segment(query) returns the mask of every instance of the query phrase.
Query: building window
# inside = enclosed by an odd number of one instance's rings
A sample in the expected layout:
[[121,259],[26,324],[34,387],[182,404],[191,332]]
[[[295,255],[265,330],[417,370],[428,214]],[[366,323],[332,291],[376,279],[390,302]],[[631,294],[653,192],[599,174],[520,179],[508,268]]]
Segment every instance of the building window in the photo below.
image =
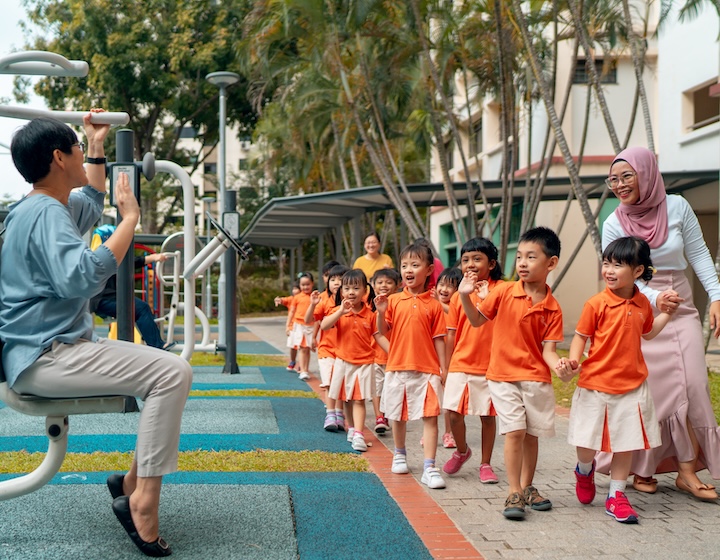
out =
[[197,128],[190,126],[184,126],[180,131],[179,137],[182,139],[191,139],[197,137]]
[[245,158],[240,158],[238,161],[238,168],[240,171],[244,171],[248,169],[248,160]]
[[212,175],[213,174],[217,174],[217,163],[212,162],[214,163],[205,163],[204,166],[204,173]]
[[692,123],[689,127],[693,130],[701,128],[720,121],[720,98],[710,96],[710,87],[716,83],[713,82],[705,86],[688,93],[690,94],[692,105]]
[[473,124],[472,133],[472,138],[474,153],[478,154],[482,153],[483,149],[482,132],[483,134],[483,123],[482,118]]
[[[596,71],[600,77],[600,82],[603,84],[617,84],[617,67],[615,61],[609,61],[606,65],[603,59],[595,59],[594,61]],[[587,67],[587,63],[586,59],[578,59],[573,79],[573,84],[586,84],[590,82],[590,76]]]

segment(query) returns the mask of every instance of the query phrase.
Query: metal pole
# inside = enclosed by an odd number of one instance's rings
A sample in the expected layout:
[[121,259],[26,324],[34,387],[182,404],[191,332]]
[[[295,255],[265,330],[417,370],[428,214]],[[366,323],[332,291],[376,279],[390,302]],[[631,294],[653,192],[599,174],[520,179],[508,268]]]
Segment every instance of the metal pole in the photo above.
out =
[[325,284],[323,280],[322,272],[322,268],[324,264],[324,234],[320,234],[317,240],[318,254],[317,258],[318,270],[318,275],[317,284],[319,290],[323,290],[326,288]]
[[[118,340],[134,341],[134,239],[119,266],[117,276],[117,321],[118,327],[117,334]],[[116,132],[116,162],[121,163],[132,163],[134,159],[133,151],[134,143],[134,132],[129,129],[121,129]],[[122,219],[118,211],[117,216],[117,223],[121,223]]]
[[[225,160],[226,156],[225,122],[226,116],[226,88],[224,84],[219,84],[219,142],[218,163],[217,170],[219,183],[218,206],[224,213],[226,206],[226,164]],[[226,307],[227,276],[226,259],[221,259],[220,266],[220,274],[218,282],[218,341],[221,346],[226,345],[226,324],[224,315]]]
[[[231,248],[225,252],[223,259],[227,273],[225,289],[226,291],[224,316],[225,324],[225,337],[226,343],[225,362],[223,373],[235,374],[239,372],[236,356],[237,348],[237,299],[236,295],[237,275],[237,258],[235,250]],[[225,204],[224,212],[236,212],[236,191],[225,191],[223,200]]]
[[[212,318],[212,291],[211,272],[211,268],[209,267],[204,276],[205,289],[204,294],[205,299],[204,308],[207,317]],[[203,197],[203,208],[206,221],[206,226],[205,230],[206,238],[206,245],[210,242],[211,238],[210,232],[211,226],[209,217],[207,215],[207,211],[209,211],[212,203],[216,200],[211,197]]]

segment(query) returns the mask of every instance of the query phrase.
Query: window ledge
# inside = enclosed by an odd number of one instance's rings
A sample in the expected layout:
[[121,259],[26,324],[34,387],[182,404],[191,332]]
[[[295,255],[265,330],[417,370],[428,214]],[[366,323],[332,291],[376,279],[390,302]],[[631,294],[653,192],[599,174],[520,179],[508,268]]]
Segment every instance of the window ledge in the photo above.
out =
[[686,134],[679,139],[678,144],[681,145],[688,145],[708,137],[716,135],[720,133],[720,122],[716,122]]

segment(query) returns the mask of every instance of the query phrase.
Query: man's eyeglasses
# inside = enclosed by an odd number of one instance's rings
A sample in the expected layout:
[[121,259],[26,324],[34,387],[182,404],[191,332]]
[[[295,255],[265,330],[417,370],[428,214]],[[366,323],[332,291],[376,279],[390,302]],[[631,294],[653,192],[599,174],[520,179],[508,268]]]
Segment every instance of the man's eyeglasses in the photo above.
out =
[[74,146],[78,146],[83,154],[85,151],[85,143],[83,142],[78,142],[74,144],[71,145]]
[[608,177],[605,182],[609,189],[614,191],[621,185],[628,185],[636,178],[636,173],[628,171],[619,176]]

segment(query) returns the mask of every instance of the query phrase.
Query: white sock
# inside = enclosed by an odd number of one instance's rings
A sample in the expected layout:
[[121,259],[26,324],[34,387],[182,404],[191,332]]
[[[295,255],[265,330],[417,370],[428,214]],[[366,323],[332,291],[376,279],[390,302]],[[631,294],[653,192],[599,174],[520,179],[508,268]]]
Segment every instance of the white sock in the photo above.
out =
[[611,479],[610,484],[608,497],[616,497],[616,492],[620,492],[624,493],[626,488],[627,481],[626,479],[620,480],[615,480]]
[[578,461],[578,470],[580,474],[585,475],[589,475],[592,470],[593,462],[585,463]]

